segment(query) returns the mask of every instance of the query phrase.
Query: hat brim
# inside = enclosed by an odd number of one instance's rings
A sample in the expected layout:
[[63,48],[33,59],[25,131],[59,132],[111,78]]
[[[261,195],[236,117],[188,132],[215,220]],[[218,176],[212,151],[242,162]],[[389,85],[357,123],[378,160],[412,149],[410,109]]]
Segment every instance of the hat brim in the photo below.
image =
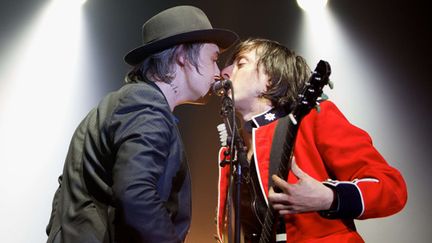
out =
[[229,30],[223,29],[208,29],[206,30],[200,30],[183,33],[175,35],[162,39],[155,41],[139,47],[129,52],[124,58],[125,62],[131,65],[136,65],[143,61],[146,57],[150,55],[168,48],[178,44],[196,42],[208,42],[217,44],[221,49],[226,49],[236,42],[239,38],[237,34]]

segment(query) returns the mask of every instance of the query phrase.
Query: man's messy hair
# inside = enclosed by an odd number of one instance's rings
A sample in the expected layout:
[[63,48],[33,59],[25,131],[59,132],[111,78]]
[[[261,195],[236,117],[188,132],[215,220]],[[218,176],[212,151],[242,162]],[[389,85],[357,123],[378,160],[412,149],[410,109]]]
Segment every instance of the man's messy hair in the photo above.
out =
[[261,94],[261,96],[271,101],[273,107],[280,108],[290,111],[296,100],[299,92],[311,75],[311,71],[304,58],[298,55],[286,47],[275,41],[265,39],[251,38],[239,43],[236,47],[229,62],[233,63],[243,54],[252,50],[256,50],[258,61],[258,66],[262,65],[265,73],[269,76],[270,81],[266,91]]

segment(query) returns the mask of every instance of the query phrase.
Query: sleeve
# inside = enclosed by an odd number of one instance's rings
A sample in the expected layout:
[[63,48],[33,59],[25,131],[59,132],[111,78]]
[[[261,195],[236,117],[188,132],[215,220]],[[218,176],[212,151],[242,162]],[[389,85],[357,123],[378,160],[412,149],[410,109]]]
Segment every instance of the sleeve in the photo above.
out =
[[363,219],[388,216],[396,213],[402,209],[406,203],[407,199],[407,191],[405,182],[402,176],[398,170],[390,166],[375,148],[372,143],[370,136],[364,131],[349,123],[348,121],[333,103],[328,101],[322,103],[321,112],[316,114],[315,127],[315,140],[320,154],[331,177],[324,184],[333,189],[336,193],[336,207],[328,211],[321,212],[322,216],[330,218],[352,218]]
[[167,158],[170,148],[172,133],[175,129],[170,120],[169,110],[157,103],[165,104],[165,100],[150,100],[156,104],[129,106],[116,110],[111,125],[115,127],[113,137],[117,150],[115,163],[113,169],[113,191],[117,208],[119,212],[122,235],[127,237],[126,242],[181,242],[162,199],[158,187],[167,165]]
[[54,230],[54,235],[57,230],[58,230],[59,226],[55,224],[56,218],[55,220],[57,213],[57,208],[60,200],[62,188],[61,188],[63,176],[61,174],[58,178],[58,181],[59,185],[54,195],[53,201],[52,204],[52,209],[48,225],[46,227],[46,232],[47,236],[50,236],[52,230]]
[[220,243],[227,242],[227,231],[228,223],[226,219],[227,217],[226,211],[227,203],[229,180],[230,170],[230,166],[228,163],[221,167],[221,163],[226,160],[229,160],[229,156],[224,152],[229,151],[229,147],[220,147],[218,155],[218,167],[219,171],[218,178],[218,199],[216,213],[216,225],[217,229],[216,240]]

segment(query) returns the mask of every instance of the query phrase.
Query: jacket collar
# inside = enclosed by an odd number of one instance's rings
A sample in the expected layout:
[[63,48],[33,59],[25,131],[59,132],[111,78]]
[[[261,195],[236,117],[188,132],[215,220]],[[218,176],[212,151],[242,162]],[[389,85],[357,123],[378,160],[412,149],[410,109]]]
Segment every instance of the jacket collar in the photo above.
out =
[[251,120],[245,122],[244,127],[248,132],[252,132],[252,128],[258,128],[262,126],[264,126],[278,119],[287,115],[288,113],[282,109],[271,108],[271,109],[264,112],[260,114],[253,116]]

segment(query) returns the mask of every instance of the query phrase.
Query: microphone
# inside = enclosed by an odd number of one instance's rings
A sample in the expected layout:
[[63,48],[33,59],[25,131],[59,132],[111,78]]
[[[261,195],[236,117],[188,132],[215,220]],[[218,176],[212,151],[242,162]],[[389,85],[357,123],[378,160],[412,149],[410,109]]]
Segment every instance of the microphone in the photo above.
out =
[[212,89],[213,94],[218,95],[216,96],[221,96],[225,94],[226,92],[227,91],[232,88],[232,82],[229,80],[218,80],[213,84]]

